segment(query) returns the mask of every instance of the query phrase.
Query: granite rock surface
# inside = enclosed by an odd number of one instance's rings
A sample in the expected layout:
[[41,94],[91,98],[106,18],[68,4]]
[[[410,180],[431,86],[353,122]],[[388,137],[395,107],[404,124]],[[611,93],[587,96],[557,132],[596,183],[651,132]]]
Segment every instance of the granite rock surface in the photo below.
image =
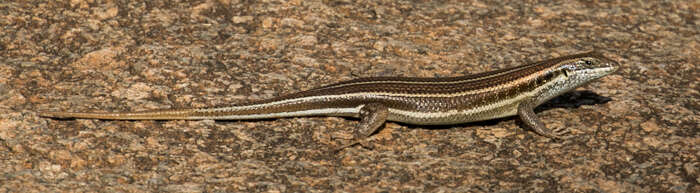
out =
[[[1,1],[0,11],[0,192],[306,192],[700,192],[699,160],[700,95],[698,89],[700,78],[700,4],[696,1],[539,1],[358,1],[336,0],[247,1],[233,0],[171,1],[128,1],[72,0],[68,1]],[[600,51],[623,65],[618,72],[547,102],[536,110],[548,127],[569,127],[575,137],[557,142],[535,134],[514,118],[451,126],[417,126],[389,123],[371,138],[373,148],[352,147],[337,153],[328,152],[329,147],[344,142],[339,136],[351,134],[357,120],[331,117],[296,118],[254,121],[146,121],[60,120],[38,117],[37,110],[90,111],[133,111],[166,108],[223,106],[273,97],[353,78],[377,76],[448,77],[499,69],[590,50]]]

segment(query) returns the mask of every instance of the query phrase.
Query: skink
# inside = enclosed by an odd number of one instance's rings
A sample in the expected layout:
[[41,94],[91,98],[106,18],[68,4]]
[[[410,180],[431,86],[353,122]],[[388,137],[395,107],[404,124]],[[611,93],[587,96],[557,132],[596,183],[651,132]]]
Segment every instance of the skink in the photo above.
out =
[[147,111],[102,113],[98,112],[40,112],[40,116],[55,118],[77,118],[119,120],[175,120],[179,119],[194,120],[242,120],[308,116],[338,116],[359,118],[360,122],[355,131],[355,141],[341,146],[346,147],[363,141],[387,121],[421,125],[443,125],[473,122],[518,115],[525,124],[540,135],[552,138],[560,138],[566,133],[566,129],[548,129],[533,111],[535,107],[556,96],[616,71],[620,64],[596,52],[589,52],[551,59],[515,67],[459,77],[438,78],[380,77],[363,78],[342,82],[270,99],[222,107],[182,109],[164,109]]

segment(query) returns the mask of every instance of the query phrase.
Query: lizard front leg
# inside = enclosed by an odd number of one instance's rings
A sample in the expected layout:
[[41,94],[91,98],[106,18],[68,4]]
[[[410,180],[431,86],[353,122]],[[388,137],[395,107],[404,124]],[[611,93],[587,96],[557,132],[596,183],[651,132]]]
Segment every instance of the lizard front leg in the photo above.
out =
[[535,109],[536,104],[533,99],[526,99],[518,105],[517,112],[524,124],[531,128],[537,133],[543,136],[554,139],[561,139],[565,134],[569,132],[569,129],[563,128],[553,130],[546,127],[539,118],[534,112],[534,107]]

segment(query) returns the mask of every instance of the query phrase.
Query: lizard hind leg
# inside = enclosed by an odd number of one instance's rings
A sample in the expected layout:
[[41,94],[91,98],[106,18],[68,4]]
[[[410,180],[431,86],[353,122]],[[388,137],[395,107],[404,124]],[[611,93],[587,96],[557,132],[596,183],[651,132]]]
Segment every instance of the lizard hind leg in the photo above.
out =
[[336,152],[348,147],[358,144],[362,145],[363,147],[367,147],[366,139],[372,134],[381,126],[384,124],[389,114],[388,107],[380,103],[371,103],[363,106],[360,110],[359,115],[360,121],[356,128],[355,133],[353,140],[349,143],[344,144],[334,148]]

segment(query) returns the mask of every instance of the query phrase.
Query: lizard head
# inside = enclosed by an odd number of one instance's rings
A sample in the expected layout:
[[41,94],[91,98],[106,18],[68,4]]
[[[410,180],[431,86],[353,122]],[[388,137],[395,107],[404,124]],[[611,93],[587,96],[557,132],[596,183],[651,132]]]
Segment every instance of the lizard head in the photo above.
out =
[[619,68],[619,64],[597,52],[589,52],[587,53],[577,54],[553,59],[548,61],[548,64],[552,65],[553,68],[542,78],[546,80],[543,89],[537,99],[538,103],[540,104],[558,95],[569,91],[614,72]]
[[574,88],[612,73],[616,71],[619,67],[619,63],[608,58],[597,52],[589,52],[587,53],[570,56],[570,59],[562,61],[561,65],[559,67],[564,76],[565,76],[570,87]]

